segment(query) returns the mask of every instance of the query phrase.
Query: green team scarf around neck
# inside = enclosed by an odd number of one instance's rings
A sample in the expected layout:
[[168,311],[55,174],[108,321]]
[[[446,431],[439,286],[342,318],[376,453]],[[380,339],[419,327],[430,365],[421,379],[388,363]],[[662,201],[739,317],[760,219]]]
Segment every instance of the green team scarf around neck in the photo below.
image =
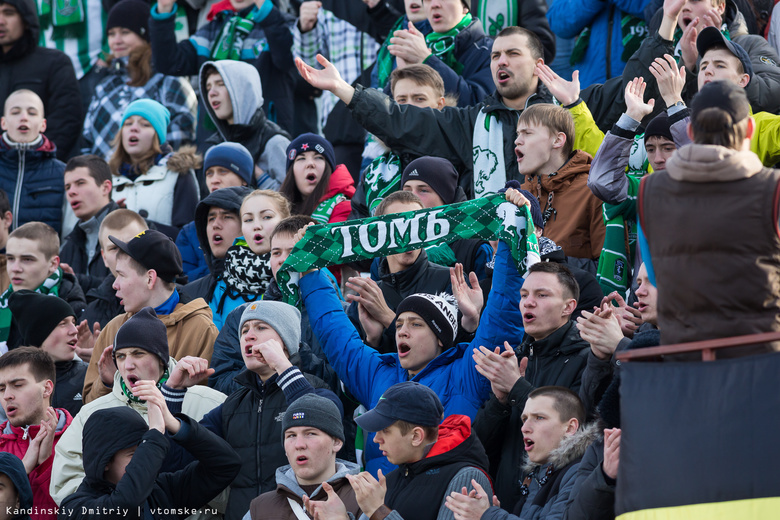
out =
[[432,32],[425,36],[426,43],[433,54],[439,58],[459,75],[460,75],[463,69],[463,65],[458,62],[454,54],[456,36],[471,23],[473,18],[471,14],[467,13],[459,23],[449,31],[442,33]]
[[632,280],[631,271],[635,254],[636,233],[635,229],[636,217],[636,200],[641,179],[643,175],[639,174],[627,174],[628,183],[628,197],[621,203],[615,205],[603,203],[603,213],[606,229],[604,244],[599,259],[598,266],[597,279],[605,296],[616,290],[624,299]]
[[346,196],[340,193],[319,203],[313,211],[311,217],[320,224],[327,224],[330,220],[334,208],[340,203],[348,200]]
[[419,249],[440,243],[449,243],[459,239],[478,238],[489,240],[500,238],[508,244],[520,274],[524,276],[529,266],[539,261],[539,250],[533,224],[528,207],[518,208],[499,194],[490,194],[484,197],[451,205],[350,221],[344,223],[312,226],[295,246],[290,255],[277,273],[277,281],[285,302],[295,305],[301,304],[298,283],[301,272],[333,265],[385,256]]
[[86,30],[85,23],[85,12],[83,0],[37,0],[37,6],[41,28],[45,30],[50,26],[53,26],[53,36],[55,39],[72,37],[77,38],[83,35]]
[[226,22],[222,29],[211,50],[210,56],[212,60],[221,60],[225,59],[236,60],[240,60],[244,41],[254,27],[254,22],[251,18],[246,18],[236,15]]
[[395,58],[389,51],[389,40],[395,31],[403,29],[406,17],[401,17],[396,22],[389,32],[387,37],[380,48],[377,54],[377,56],[378,89],[383,90],[388,81],[391,74],[394,68]]
[[[5,342],[8,340],[12,318],[12,314],[8,305],[8,301],[13,291],[13,287],[11,285],[0,297],[0,342]],[[58,267],[56,271],[43,281],[44,282],[34,291],[47,295],[58,296],[59,289],[63,274],[62,269]]]
[[[139,398],[135,396],[132,392],[127,386],[123,378],[120,375],[120,386],[123,393],[130,401],[138,403],[145,403],[146,401]],[[169,371],[167,367],[166,367],[163,375],[156,385],[159,390],[165,382],[169,379]]]

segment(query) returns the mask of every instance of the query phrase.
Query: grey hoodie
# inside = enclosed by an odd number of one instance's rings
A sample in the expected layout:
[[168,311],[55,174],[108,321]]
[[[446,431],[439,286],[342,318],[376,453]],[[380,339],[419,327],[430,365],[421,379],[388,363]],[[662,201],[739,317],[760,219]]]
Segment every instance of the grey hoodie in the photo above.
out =
[[[259,177],[255,176],[258,189],[278,189],[286,175],[286,151],[290,141],[287,134],[274,123],[267,121],[262,108],[264,102],[259,73],[255,67],[245,62],[230,60],[206,61],[200,69],[199,80],[201,99],[209,116],[217,128],[217,135],[208,139],[209,145],[227,141],[238,142],[246,147],[252,155],[256,165],[264,174]],[[217,118],[215,113],[209,102],[206,86],[207,77],[203,74],[204,68],[210,66],[216,68],[223,80],[233,107],[233,124]]]

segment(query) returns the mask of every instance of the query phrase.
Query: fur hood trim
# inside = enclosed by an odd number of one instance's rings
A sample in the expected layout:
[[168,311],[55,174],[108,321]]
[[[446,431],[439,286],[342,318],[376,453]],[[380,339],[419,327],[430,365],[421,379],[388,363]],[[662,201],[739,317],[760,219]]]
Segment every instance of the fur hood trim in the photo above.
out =
[[[564,467],[573,461],[582,457],[589,446],[595,441],[599,439],[603,436],[603,430],[597,422],[588,424],[582,429],[578,430],[574,435],[565,438],[558,447],[551,452],[548,460],[544,465],[550,464],[555,468],[560,468]],[[540,465],[529,461],[526,458],[523,468],[524,473],[529,473]]]
[[202,165],[202,156],[196,152],[196,147],[191,145],[184,145],[177,151],[170,155],[167,159],[166,165],[168,169],[181,175],[189,174],[191,170],[198,170]]

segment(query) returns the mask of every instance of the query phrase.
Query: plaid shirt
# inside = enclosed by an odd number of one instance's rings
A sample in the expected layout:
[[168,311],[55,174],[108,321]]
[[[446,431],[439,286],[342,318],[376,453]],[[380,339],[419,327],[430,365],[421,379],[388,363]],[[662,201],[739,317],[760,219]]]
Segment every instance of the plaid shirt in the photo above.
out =
[[[317,68],[321,68],[316,60],[316,56],[319,52],[330,61],[339,71],[346,82],[351,83],[360,76],[363,70],[372,65],[375,60],[379,46],[373,38],[366,34],[358,31],[354,26],[345,21],[338,18],[329,11],[320,8],[317,23],[313,29],[306,33],[301,33],[297,21],[293,27],[293,54],[301,59],[306,63]],[[328,116],[338,100],[331,92],[324,92],[321,100],[321,123],[324,128]]]
[[95,154],[109,160],[113,152],[112,141],[120,129],[120,125],[125,108],[133,101],[145,98],[153,99],[168,108],[171,114],[171,121],[168,127],[167,141],[175,151],[183,144],[194,141],[195,134],[197,99],[193,89],[185,77],[168,76],[158,73],[154,74],[144,86],[134,87],[127,85],[129,78],[125,66],[128,58],[115,59],[116,67],[112,64],[109,74],[97,85],[84,121],[82,154]]

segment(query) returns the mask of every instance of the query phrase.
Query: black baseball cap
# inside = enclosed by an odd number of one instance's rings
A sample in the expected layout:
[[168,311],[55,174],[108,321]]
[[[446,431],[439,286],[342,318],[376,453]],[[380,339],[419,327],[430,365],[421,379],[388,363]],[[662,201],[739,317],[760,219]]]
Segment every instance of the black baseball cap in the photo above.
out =
[[395,384],[385,391],[373,409],[355,419],[356,423],[365,431],[372,432],[378,432],[390,426],[397,421],[401,420],[417,426],[438,426],[441,422],[443,414],[443,407],[436,393],[426,386],[416,382],[409,381]]
[[144,230],[126,243],[109,234],[109,239],[121,250],[147,269],[154,269],[162,280],[172,283],[183,271],[181,254],[172,239],[166,235],[156,230]]
[[691,119],[695,120],[698,113],[703,110],[709,108],[718,108],[728,113],[734,122],[742,121],[750,115],[750,105],[744,89],[729,81],[717,81],[706,84],[694,97],[691,104]]
[[754,73],[749,55],[742,46],[728,39],[715,27],[706,27],[699,34],[696,41],[696,46],[700,57],[703,57],[706,52],[712,47],[718,45],[724,45],[734,56],[738,58],[742,65],[745,73],[749,75],[751,81]]

